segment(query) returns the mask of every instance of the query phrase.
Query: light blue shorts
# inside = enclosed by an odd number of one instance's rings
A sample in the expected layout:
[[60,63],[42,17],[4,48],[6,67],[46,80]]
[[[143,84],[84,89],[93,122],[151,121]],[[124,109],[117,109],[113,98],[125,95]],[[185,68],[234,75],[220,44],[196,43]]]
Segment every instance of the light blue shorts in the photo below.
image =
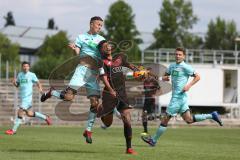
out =
[[172,116],[176,116],[178,114],[182,114],[186,112],[188,109],[189,111],[189,107],[187,101],[187,97],[180,97],[178,98],[172,97],[169,105],[168,106],[166,111],[168,115]]
[[31,108],[32,106],[32,97],[30,98],[25,98],[21,99],[21,103],[19,107],[22,109],[27,110]]
[[81,87],[85,87],[87,92],[87,97],[93,96],[97,96],[100,97],[100,88],[97,76],[98,76],[99,72],[100,71],[96,70],[98,71],[90,69],[87,67],[82,65],[78,65],[69,83],[69,87],[75,90],[77,90]]

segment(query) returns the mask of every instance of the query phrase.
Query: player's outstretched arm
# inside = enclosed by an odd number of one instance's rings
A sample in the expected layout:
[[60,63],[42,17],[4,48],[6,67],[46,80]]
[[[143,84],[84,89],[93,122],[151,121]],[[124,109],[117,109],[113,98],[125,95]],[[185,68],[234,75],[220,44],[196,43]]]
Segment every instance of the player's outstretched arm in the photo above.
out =
[[17,78],[13,78],[12,80],[12,84],[16,87],[20,86],[19,85],[19,84],[16,79]]
[[36,84],[37,84],[38,89],[41,94],[43,94],[44,93],[42,88],[42,84],[38,81]]
[[186,92],[194,85],[200,80],[200,75],[196,73],[192,76],[194,77],[192,81],[186,85],[183,89],[184,92]]
[[139,68],[136,66],[130,63],[126,63],[126,65],[125,66],[133,71],[139,71]]
[[165,75],[159,78],[161,79],[159,80],[168,81],[170,80],[170,75],[167,73],[165,73]]
[[78,55],[80,54],[80,48],[75,45],[75,43],[69,43],[68,47],[72,49],[72,51],[73,49],[77,56]]

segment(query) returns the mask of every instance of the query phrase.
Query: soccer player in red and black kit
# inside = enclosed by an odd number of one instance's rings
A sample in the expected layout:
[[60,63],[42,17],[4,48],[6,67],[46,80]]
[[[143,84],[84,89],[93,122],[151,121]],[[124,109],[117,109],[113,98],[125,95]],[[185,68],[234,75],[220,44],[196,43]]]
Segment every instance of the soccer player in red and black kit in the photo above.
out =
[[[148,120],[152,120],[155,118],[151,115],[154,113],[155,113],[156,107],[156,101],[155,103],[156,95],[157,91],[160,91],[160,86],[158,82],[158,80],[156,80],[156,78],[147,74],[146,76],[145,74],[145,78],[143,83],[144,87],[144,103],[142,115],[142,123],[144,130],[144,132],[140,134],[143,136],[149,135],[148,134],[148,130],[147,126],[148,124]],[[148,71],[151,72],[151,68],[147,68]],[[149,115],[151,116],[148,116]]]
[[130,111],[131,107],[129,105],[125,87],[125,77],[123,73],[123,67],[127,67],[134,71],[139,69],[133,65],[128,63],[127,56],[122,53],[117,54],[114,56],[112,56],[112,48],[108,41],[104,40],[99,43],[98,48],[102,56],[103,62],[103,69],[100,73],[102,79],[105,85],[102,95],[102,105],[101,109],[96,116],[101,117],[104,124],[108,127],[112,124],[113,116],[113,109],[116,107],[119,112],[120,112],[124,127],[124,134],[126,141],[126,154],[137,154],[132,148],[131,141],[132,137],[131,118]]

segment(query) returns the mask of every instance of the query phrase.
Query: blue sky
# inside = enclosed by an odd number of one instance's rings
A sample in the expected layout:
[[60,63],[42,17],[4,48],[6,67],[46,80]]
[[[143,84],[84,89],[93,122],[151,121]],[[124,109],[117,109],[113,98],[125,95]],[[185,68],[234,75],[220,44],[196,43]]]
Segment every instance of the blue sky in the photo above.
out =
[[[3,17],[10,10],[12,11],[17,25],[27,26],[46,27],[47,25],[48,19],[53,17],[58,27],[68,32],[68,34],[74,37],[75,36],[80,33],[87,31],[89,27],[89,19],[93,16],[98,15],[104,18],[108,13],[109,6],[117,0],[47,0],[46,0],[0,0],[0,16]],[[239,12],[240,0],[192,0],[193,7],[194,13],[198,16],[199,20],[197,24],[193,27],[192,31],[198,33],[205,33],[207,29],[207,25],[211,19],[215,19],[218,15],[219,16],[227,20],[234,20],[237,24],[239,31],[240,25],[240,19]],[[159,24],[159,19],[158,12],[160,11],[162,0],[126,0],[127,3],[131,5],[132,8],[135,15],[135,20],[137,28],[140,32],[152,32]],[[3,18],[0,18],[0,27],[3,27],[5,22]]]

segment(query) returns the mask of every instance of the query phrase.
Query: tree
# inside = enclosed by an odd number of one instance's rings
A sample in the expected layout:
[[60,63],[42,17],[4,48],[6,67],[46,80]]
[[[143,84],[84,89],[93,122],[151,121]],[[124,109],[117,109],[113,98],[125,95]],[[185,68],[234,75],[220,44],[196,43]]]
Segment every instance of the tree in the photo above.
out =
[[37,74],[39,78],[47,79],[52,71],[54,69],[62,63],[64,62],[64,58],[62,56],[56,57],[50,54],[51,55],[46,55],[45,57],[41,57],[41,59],[33,66],[32,70]]
[[62,31],[61,31],[56,34],[57,35],[51,36],[52,37],[47,36],[43,44],[37,53],[40,57],[43,57],[47,55],[52,55],[57,57],[59,56],[63,56],[67,57],[72,54],[72,50],[67,47],[69,43],[69,41],[67,37],[67,33]]
[[3,61],[7,61],[17,63],[19,62],[19,46],[16,44],[11,43],[11,41],[4,35],[0,33],[0,48],[1,60]]
[[178,46],[183,46],[189,48],[196,47],[200,46],[197,44],[202,41],[201,38],[194,35],[188,32],[190,31],[187,30],[191,29],[198,19],[196,18],[198,17],[193,14],[192,3],[189,1],[185,2],[184,0],[177,0],[171,1],[167,0],[163,0],[162,7],[162,8],[159,13],[160,19],[160,23],[159,28],[155,29],[153,35],[155,37],[155,41],[149,48],[153,49],[162,48],[174,48]]
[[[4,35],[0,33],[0,57],[1,64],[0,69],[1,73],[5,73],[6,71],[6,67],[5,63],[8,61],[9,62],[9,66],[8,71],[9,77],[12,77],[14,74],[14,69],[15,69],[20,65],[18,65],[20,61],[19,54],[19,46],[16,44],[11,43],[11,41]],[[0,78],[6,77],[5,76],[5,74],[2,74]]]
[[9,25],[11,25],[15,26],[15,20],[14,19],[11,11],[10,10],[7,14],[7,16],[4,16],[4,18],[6,21],[5,26],[4,24],[5,27]]
[[234,21],[227,22],[219,17],[217,17],[215,21],[215,23],[212,19],[208,25],[208,29],[207,34],[205,38],[205,47],[208,49],[214,49],[229,50],[233,50],[234,48],[234,39],[238,36],[236,24]]
[[[198,36],[193,34],[193,33],[186,32],[184,36],[182,38],[182,43],[185,48],[189,48],[193,49],[200,48],[198,49],[203,48],[204,44],[204,42],[202,38]],[[181,46],[180,44],[179,46]]]
[[41,78],[48,78],[49,75],[54,68],[60,65],[65,61],[71,57],[73,56],[73,54],[72,50],[67,47],[69,42],[66,32],[63,32],[61,31],[55,35],[50,37],[46,37],[44,43],[37,53],[38,56],[39,54],[40,59],[33,67],[33,71],[37,73],[37,75]]
[[134,19],[135,15],[132,12],[132,8],[125,2],[121,0],[119,0],[111,5],[109,10],[109,14],[106,16],[105,23],[105,27],[107,32],[105,37],[109,40],[113,41],[118,47],[116,50],[116,52],[122,51],[126,51],[130,60],[139,60],[141,55],[140,50],[138,46],[143,41],[137,36],[139,36],[139,32],[138,32],[134,23]]

